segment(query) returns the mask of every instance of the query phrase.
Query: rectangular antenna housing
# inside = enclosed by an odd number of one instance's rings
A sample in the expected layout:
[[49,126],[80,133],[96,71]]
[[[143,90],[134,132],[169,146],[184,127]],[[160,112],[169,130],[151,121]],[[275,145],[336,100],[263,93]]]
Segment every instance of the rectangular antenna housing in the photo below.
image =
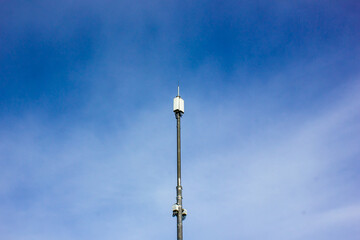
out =
[[179,96],[178,96],[174,98],[173,105],[173,111],[176,112],[180,112],[184,113],[184,100]]

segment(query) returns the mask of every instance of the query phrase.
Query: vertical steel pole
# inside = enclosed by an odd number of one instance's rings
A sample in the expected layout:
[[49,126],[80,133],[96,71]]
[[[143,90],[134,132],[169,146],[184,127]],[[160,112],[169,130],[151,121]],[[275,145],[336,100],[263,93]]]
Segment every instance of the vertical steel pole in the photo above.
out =
[[180,127],[180,122],[181,114],[180,112],[176,112],[177,126],[177,188],[176,186],[177,192],[177,205],[179,206],[179,210],[177,214],[177,240],[182,240],[183,238],[183,233],[182,214],[182,195],[181,176],[181,146]]

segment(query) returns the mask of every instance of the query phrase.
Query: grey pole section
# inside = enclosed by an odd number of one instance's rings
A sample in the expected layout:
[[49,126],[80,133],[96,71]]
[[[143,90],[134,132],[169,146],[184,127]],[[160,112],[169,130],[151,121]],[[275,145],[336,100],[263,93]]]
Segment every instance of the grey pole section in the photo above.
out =
[[176,215],[177,219],[177,240],[183,240],[183,221],[186,217],[187,213],[186,209],[183,208],[182,203],[182,197],[181,174],[181,133],[180,120],[184,112],[184,100],[180,98],[179,91],[179,86],[178,88],[178,94],[174,99],[174,111],[177,122],[177,178],[176,195],[177,193],[176,202],[172,208],[174,218]]
[[177,215],[177,240],[182,240],[183,238],[183,234],[182,213],[182,196],[181,175],[181,150],[180,123],[181,113],[176,111],[175,116],[176,114],[177,124],[177,204],[179,208]]

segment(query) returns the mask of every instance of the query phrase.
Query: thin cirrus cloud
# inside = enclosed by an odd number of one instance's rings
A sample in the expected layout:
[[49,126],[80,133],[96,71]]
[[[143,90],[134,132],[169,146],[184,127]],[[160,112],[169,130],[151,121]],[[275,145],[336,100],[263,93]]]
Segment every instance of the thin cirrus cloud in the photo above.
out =
[[[269,126],[259,126],[261,133],[251,137],[253,141],[243,143],[240,139],[248,136],[234,133],[232,140],[240,145],[222,146],[223,151],[211,151],[211,155],[204,152],[204,156],[198,156],[199,162],[187,164],[191,171],[185,175],[192,180],[190,187],[190,194],[201,201],[191,202],[191,208],[196,214],[196,222],[201,223],[198,232],[194,226],[188,226],[200,236],[209,226],[219,226],[207,230],[214,238],[224,236],[230,239],[237,239],[243,237],[259,237],[301,239],[315,236],[321,239],[336,239],[346,231],[346,236],[355,239],[359,231],[355,229],[356,222],[360,216],[358,211],[359,197],[355,190],[358,184],[359,178],[356,168],[359,149],[357,144],[359,127],[356,119],[359,118],[357,88],[346,91],[346,99],[331,100],[324,103],[328,108],[322,107],[320,112],[304,115],[300,118],[286,119],[287,123],[273,124]],[[215,145],[221,145],[221,141],[214,140]],[[237,129],[232,123],[227,125],[232,128]],[[215,132],[214,136],[222,135]]]

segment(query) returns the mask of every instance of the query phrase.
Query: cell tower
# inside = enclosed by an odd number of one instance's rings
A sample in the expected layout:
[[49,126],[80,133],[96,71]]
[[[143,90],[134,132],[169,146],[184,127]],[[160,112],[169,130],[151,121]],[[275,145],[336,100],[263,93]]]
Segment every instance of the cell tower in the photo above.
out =
[[178,95],[174,98],[173,105],[173,111],[174,111],[177,122],[177,179],[176,194],[177,192],[176,203],[172,206],[173,216],[173,217],[177,216],[177,240],[182,240],[183,238],[183,220],[185,220],[187,213],[186,209],[183,208],[182,203],[182,197],[181,174],[181,140],[180,135],[181,137],[180,124],[180,120],[182,116],[184,113],[184,100],[180,97],[179,90],[179,85],[178,88]]

